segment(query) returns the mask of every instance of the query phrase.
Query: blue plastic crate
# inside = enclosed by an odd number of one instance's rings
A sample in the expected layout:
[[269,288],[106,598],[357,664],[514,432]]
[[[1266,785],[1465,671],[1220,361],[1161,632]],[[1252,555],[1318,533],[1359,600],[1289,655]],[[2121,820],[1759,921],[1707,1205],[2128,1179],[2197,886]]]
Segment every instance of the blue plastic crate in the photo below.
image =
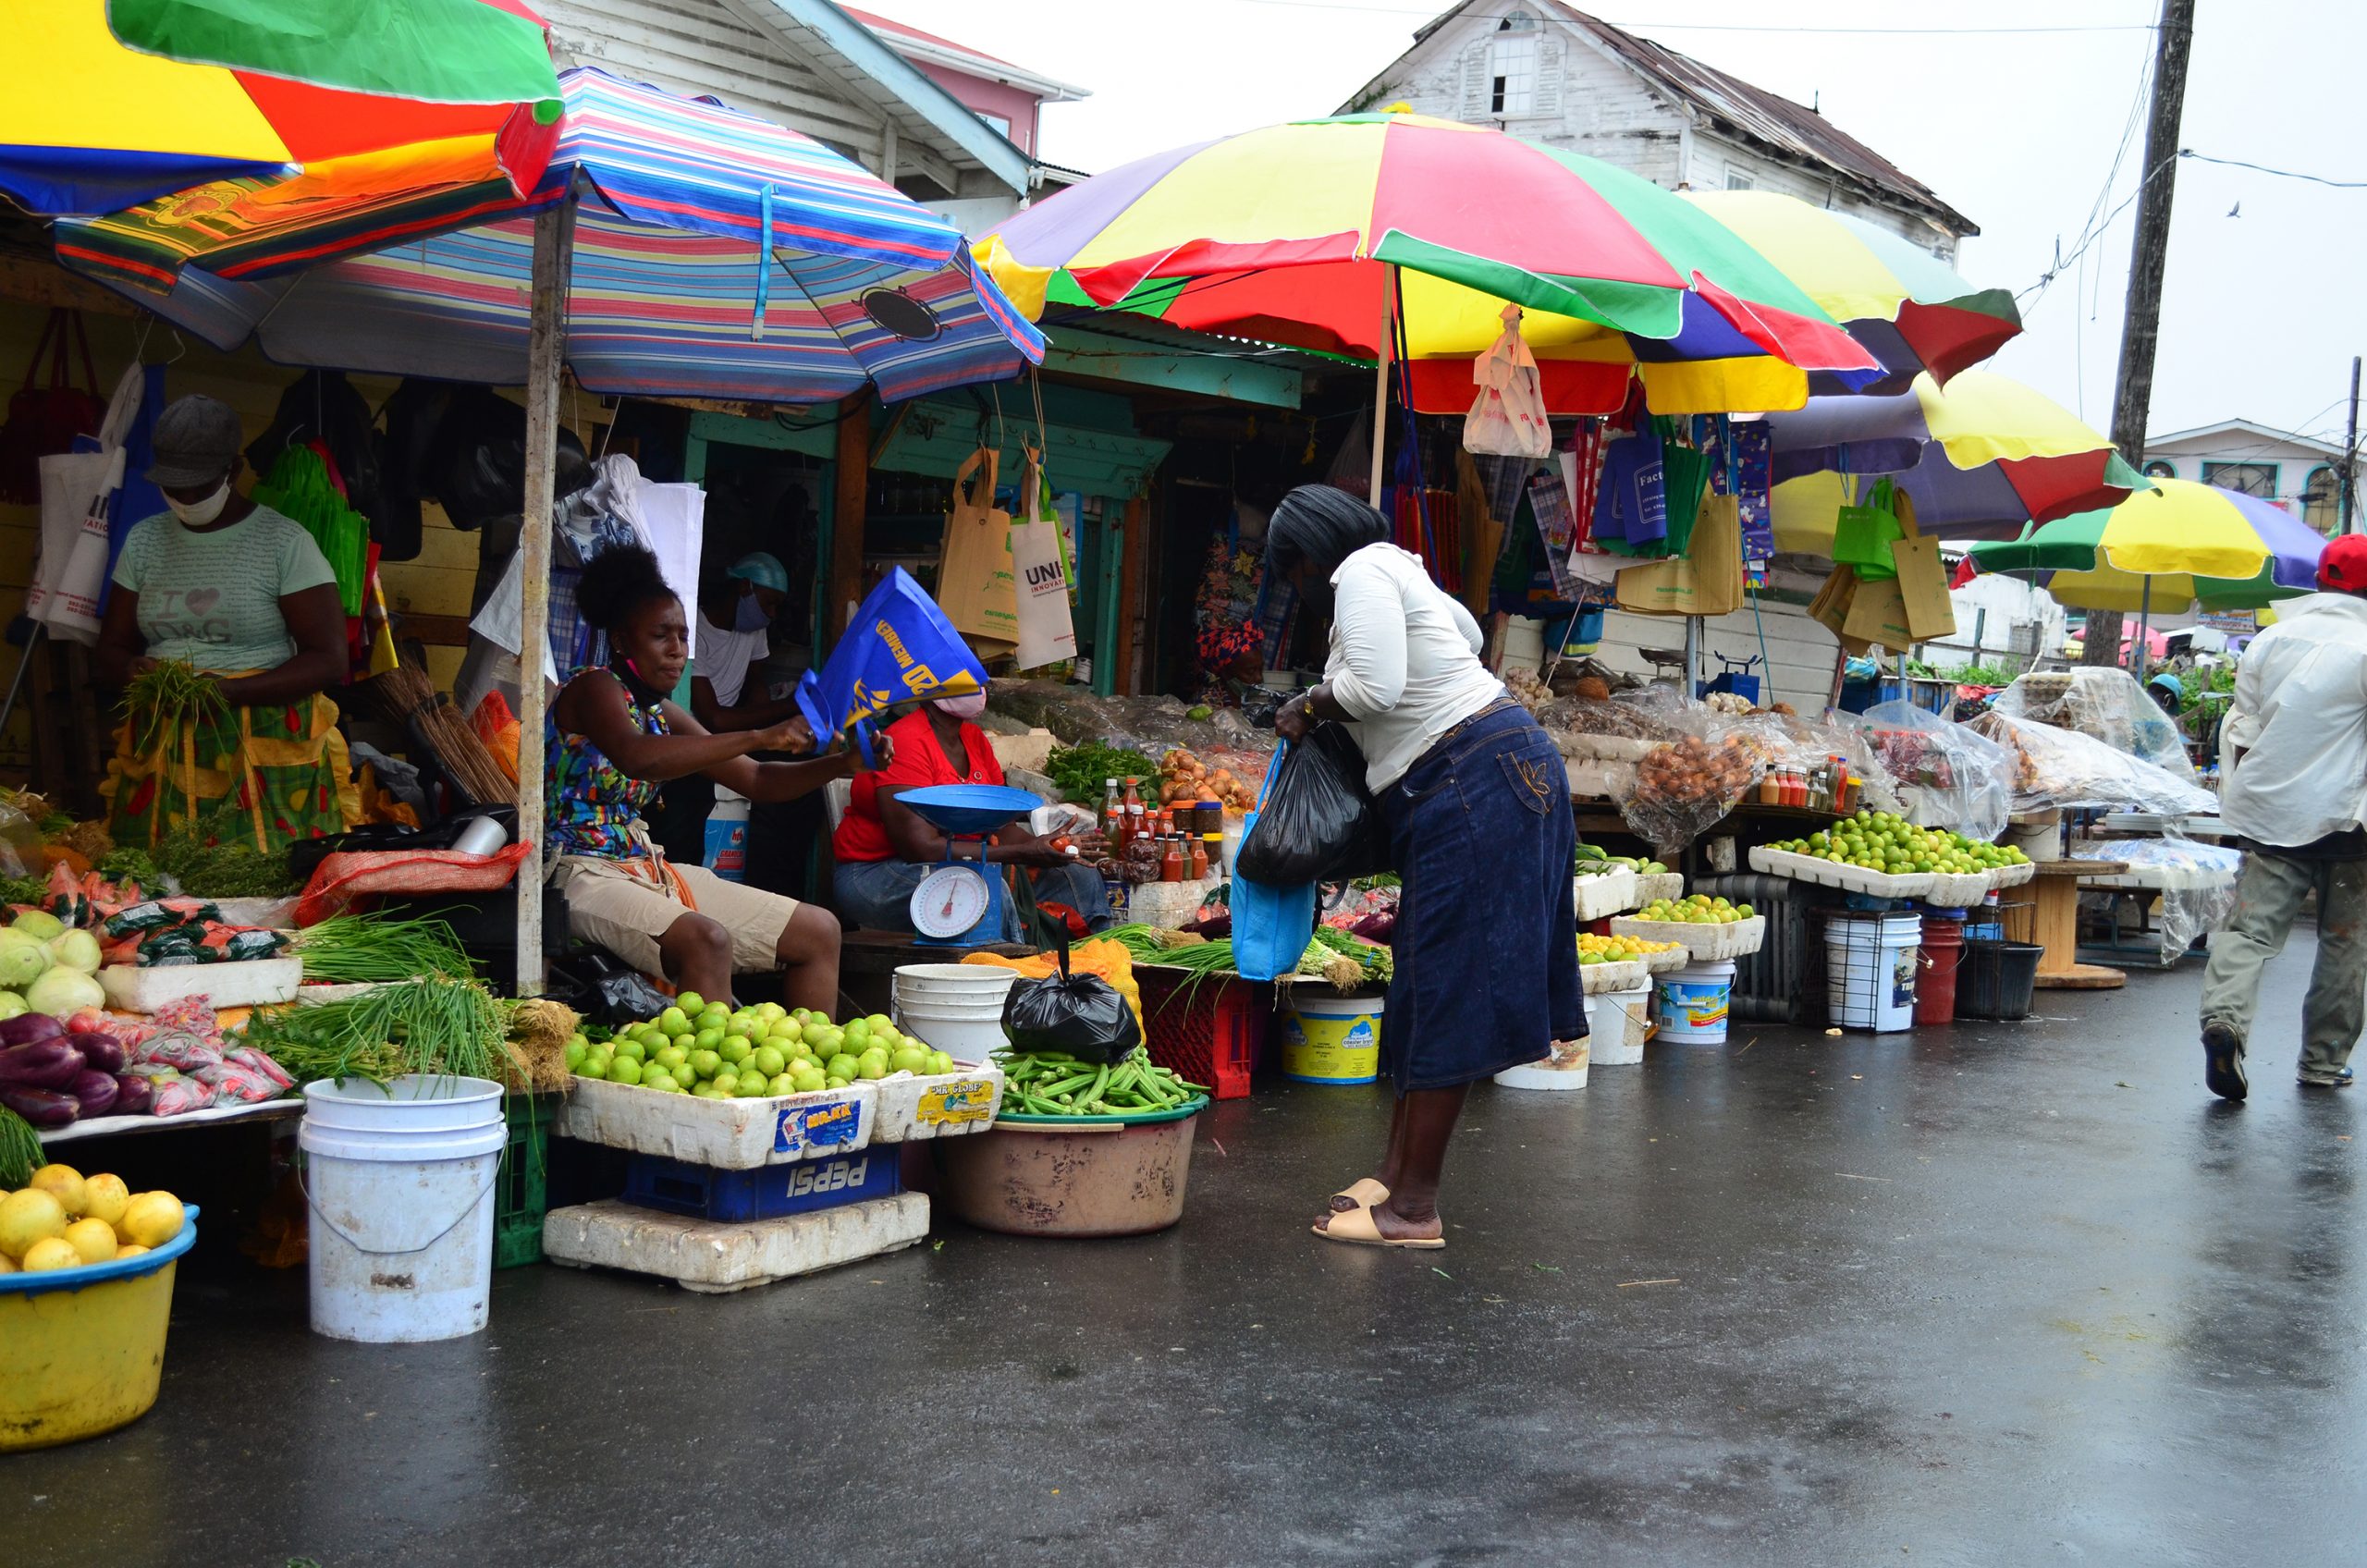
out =
[[745,1170],[720,1170],[648,1155],[633,1155],[629,1161],[624,1201],[636,1206],[713,1221],[734,1223],[779,1218],[901,1194],[900,1148],[888,1145],[847,1156]]

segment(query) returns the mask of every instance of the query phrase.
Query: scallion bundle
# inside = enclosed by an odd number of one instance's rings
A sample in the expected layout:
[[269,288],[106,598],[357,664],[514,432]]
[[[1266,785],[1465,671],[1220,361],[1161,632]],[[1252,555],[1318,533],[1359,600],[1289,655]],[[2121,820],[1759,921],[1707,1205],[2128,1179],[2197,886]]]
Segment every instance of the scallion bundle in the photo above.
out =
[[158,660],[129,682],[122,696],[121,712],[127,719],[145,719],[147,728],[141,748],[152,748],[159,739],[178,732],[184,724],[212,721],[227,716],[228,706],[217,682],[183,660]]
[[293,942],[307,981],[336,983],[393,983],[432,974],[466,980],[474,970],[448,923],[435,919],[391,919],[364,914],[334,916],[300,932]]

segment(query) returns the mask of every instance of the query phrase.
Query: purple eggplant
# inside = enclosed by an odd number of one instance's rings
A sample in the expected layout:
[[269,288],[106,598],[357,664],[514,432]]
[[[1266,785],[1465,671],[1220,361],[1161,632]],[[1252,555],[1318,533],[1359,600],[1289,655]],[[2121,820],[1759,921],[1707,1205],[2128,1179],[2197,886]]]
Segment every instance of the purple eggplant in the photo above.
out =
[[127,1055],[122,1046],[110,1035],[93,1031],[70,1035],[70,1044],[83,1054],[88,1068],[112,1074],[123,1072],[126,1066]]
[[1386,945],[1391,941],[1398,916],[1395,911],[1380,911],[1362,917],[1350,926],[1350,934],[1362,940]]
[[71,1124],[80,1113],[80,1103],[72,1095],[39,1088],[10,1084],[0,1084],[0,1106],[5,1106],[37,1129],[55,1129]]
[[44,1013],[28,1011],[0,1021],[0,1047],[18,1047],[62,1037],[67,1033],[60,1020]]
[[81,1052],[61,1037],[0,1049],[0,1085],[18,1085],[44,1089],[65,1089],[86,1064]]
[[152,1115],[154,1102],[153,1084],[152,1079],[130,1073],[120,1073],[114,1077],[119,1090],[113,1114],[125,1115]]
[[113,1075],[92,1068],[78,1073],[67,1090],[79,1101],[80,1117],[94,1118],[108,1114],[118,1103],[120,1089]]

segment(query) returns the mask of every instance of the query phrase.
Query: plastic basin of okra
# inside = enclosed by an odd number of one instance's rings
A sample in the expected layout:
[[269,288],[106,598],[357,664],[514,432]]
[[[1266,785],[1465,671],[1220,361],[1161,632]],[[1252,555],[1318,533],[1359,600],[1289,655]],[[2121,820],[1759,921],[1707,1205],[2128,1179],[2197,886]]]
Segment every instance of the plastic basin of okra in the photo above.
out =
[[93,1437],[127,1425],[153,1407],[158,1394],[178,1260],[195,1244],[198,1207],[184,1204],[184,1224],[176,1237],[145,1255],[68,1269],[0,1276],[0,1452],[42,1448]]
[[1089,1117],[1058,1117],[1003,1113],[985,1133],[940,1145],[945,1175],[943,1200],[958,1217],[983,1229],[1023,1236],[1082,1238],[1135,1235],[1162,1230],[1178,1222],[1184,1210],[1196,1116],[1209,1102],[1197,1094],[1177,1109]]

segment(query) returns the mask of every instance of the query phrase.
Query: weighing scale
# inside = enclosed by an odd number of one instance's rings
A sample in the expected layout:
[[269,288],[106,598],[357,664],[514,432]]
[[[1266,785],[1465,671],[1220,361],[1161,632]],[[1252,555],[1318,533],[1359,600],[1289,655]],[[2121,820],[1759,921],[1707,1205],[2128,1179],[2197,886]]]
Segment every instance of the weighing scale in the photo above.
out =
[[[1002,940],[1004,887],[1000,869],[983,862],[986,838],[1028,815],[1044,803],[1038,795],[1002,786],[958,784],[908,790],[894,797],[946,835],[947,860],[926,874],[912,896],[909,910],[920,944],[975,948]],[[957,861],[952,849],[957,839],[975,839],[981,845],[979,861]]]

